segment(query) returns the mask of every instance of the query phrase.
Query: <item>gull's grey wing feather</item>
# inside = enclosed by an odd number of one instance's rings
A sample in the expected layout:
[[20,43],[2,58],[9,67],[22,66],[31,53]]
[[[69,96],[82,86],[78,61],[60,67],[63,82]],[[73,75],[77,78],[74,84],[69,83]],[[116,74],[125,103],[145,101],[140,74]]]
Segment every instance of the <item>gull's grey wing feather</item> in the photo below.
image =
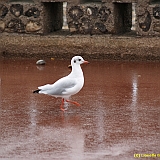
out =
[[52,95],[63,95],[66,91],[67,90],[75,86],[76,84],[76,83],[74,79],[70,79],[70,78],[65,77],[63,78],[62,78],[57,81],[53,84],[49,84],[42,86],[41,86],[37,88],[41,90],[40,91],[39,93],[47,94]]

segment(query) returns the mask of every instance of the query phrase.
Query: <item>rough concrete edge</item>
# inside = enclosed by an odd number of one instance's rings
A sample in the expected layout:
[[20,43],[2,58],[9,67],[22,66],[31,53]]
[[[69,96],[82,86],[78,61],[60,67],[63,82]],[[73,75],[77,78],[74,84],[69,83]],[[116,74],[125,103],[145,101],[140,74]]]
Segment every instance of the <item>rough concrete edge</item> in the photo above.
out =
[[43,36],[37,35],[18,35],[14,34],[12,35],[8,35],[2,34],[0,41],[0,58],[35,58],[39,57],[44,58],[49,58],[53,57],[61,59],[62,58],[68,59],[75,55],[81,55],[91,59],[102,59],[111,60],[144,61],[160,61],[160,37],[147,37],[125,36],[108,36],[110,35],[105,36],[99,35],[91,36],[87,35],[83,36],[77,35],[72,36],[66,35],[68,36],[58,35]]

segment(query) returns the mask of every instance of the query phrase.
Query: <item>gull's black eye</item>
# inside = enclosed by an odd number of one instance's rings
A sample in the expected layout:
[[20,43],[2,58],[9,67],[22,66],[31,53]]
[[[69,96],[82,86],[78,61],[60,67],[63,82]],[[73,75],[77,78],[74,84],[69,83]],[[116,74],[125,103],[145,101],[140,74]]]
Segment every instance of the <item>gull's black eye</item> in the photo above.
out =
[[81,59],[78,60],[81,61]]
[[76,60],[74,60],[74,63],[76,63]]

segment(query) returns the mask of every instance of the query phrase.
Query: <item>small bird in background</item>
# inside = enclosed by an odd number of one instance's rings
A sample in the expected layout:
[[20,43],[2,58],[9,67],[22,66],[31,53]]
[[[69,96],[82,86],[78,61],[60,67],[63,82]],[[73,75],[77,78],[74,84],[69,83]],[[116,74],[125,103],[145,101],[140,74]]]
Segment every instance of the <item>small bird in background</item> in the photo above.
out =
[[53,96],[57,98],[57,97],[61,97],[62,98],[62,102],[60,106],[60,109],[63,111],[68,110],[64,108],[64,103],[66,102],[74,104],[77,106],[80,106],[80,104],[74,101],[69,100],[70,96],[71,96],[79,92],[82,88],[84,84],[84,77],[83,72],[80,65],[83,64],[88,64],[89,62],[84,60],[81,56],[74,56],[71,60],[71,64],[72,70],[70,74],[69,75],[62,78],[58,80],[54,83],[52,84],[48,84],[38,87],[38,89],[32,92],[34,93],[45,94]]

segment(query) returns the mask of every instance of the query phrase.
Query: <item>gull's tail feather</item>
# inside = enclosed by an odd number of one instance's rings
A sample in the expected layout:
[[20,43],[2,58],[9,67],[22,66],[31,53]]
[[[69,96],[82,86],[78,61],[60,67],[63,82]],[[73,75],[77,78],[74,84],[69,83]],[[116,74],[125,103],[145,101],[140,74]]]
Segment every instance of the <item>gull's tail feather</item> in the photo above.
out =
[[33,93],[39,93],[40,90],[41,92],[41,89],[36,89],[38,90],[33,91]]

